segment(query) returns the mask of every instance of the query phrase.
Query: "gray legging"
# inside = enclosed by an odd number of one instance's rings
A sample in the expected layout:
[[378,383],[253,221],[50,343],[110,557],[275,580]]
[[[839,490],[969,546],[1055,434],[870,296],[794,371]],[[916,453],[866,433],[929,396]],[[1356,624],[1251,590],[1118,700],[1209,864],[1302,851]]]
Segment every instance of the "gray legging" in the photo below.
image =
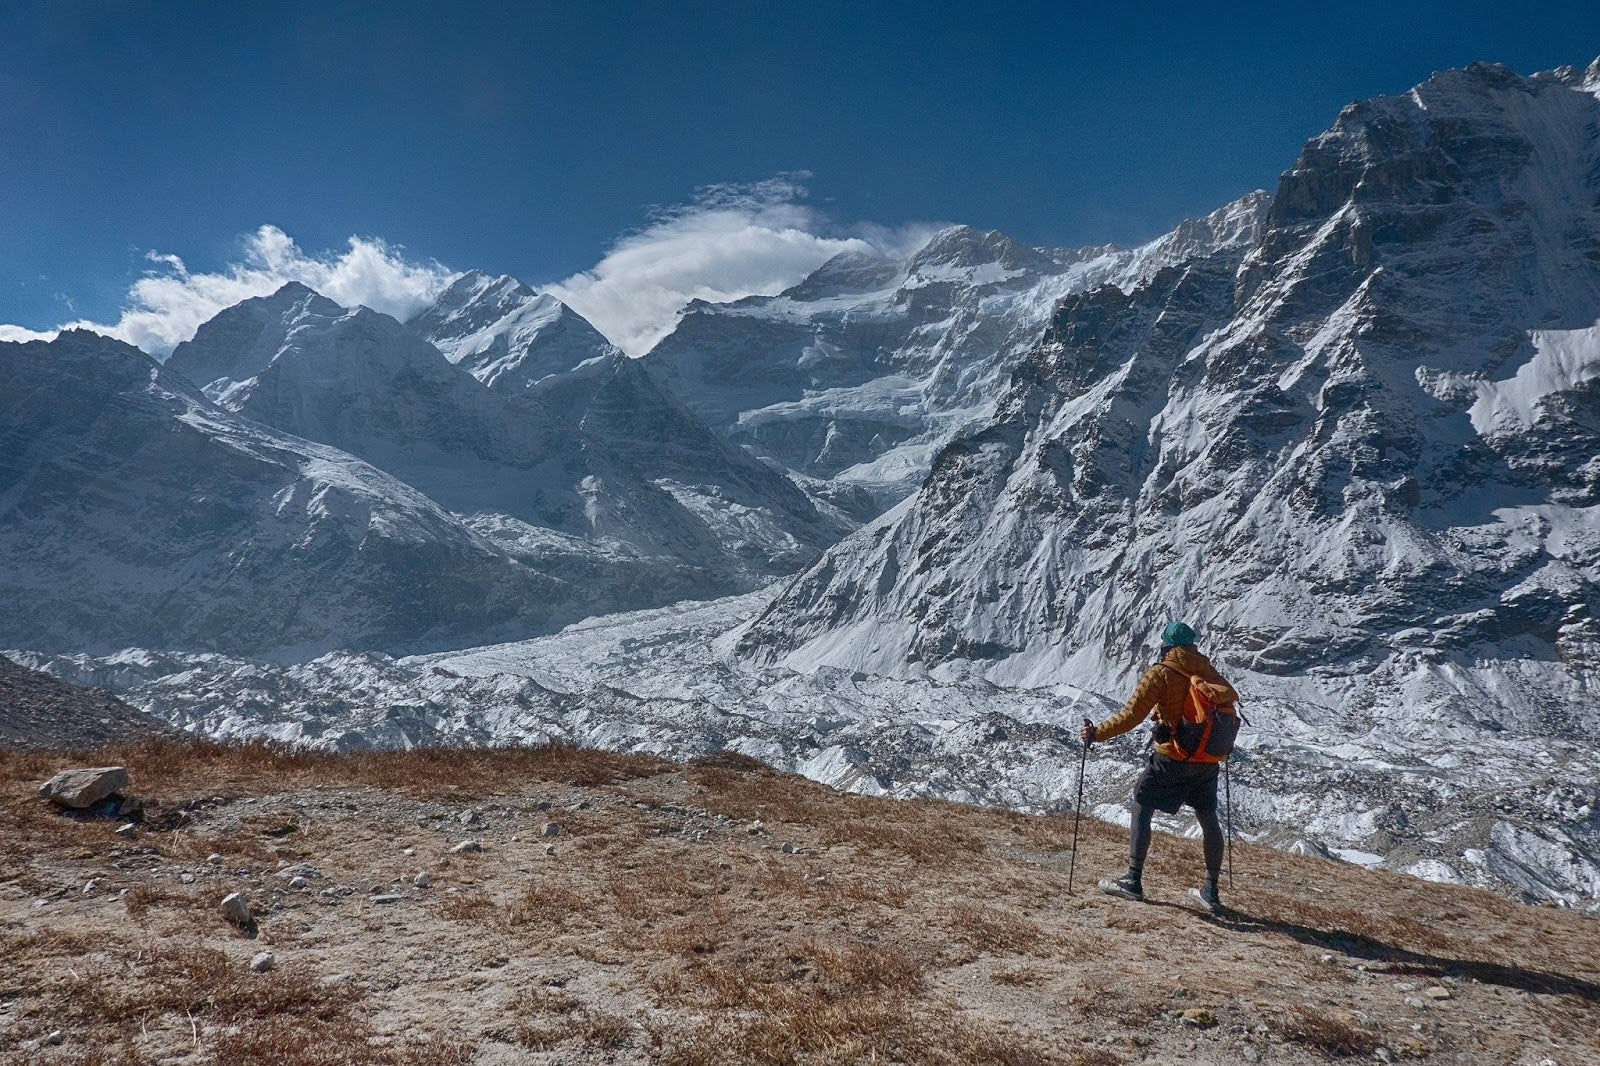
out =
[[[1220,873],[1223,861],[1225,844],[1223,831],[1215,809],[1195,812],[1202,831],[1205,862],[1208,876],[1215,881]],[[1152,819],[1155,812],[1154,808],[1134,802],[1132,806],[1132,816],[1130,838],[1130,865],[1135,870],[1142,870],[1152,838]]]

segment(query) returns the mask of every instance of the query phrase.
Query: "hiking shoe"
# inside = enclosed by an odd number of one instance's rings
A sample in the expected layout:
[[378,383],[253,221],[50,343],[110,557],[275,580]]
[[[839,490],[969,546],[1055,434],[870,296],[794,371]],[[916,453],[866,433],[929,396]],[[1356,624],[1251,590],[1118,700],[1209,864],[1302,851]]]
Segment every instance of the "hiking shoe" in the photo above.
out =
[[1213,915],[1220,914],[1223,909],[1217,887],[1213,884],[1208,883],[1200,888],[1190,888],[1187,894],[1189,900],[1199,908]]
[[1102,879],[1098,882],[1098,886],[1101,891],[1107,894],[1135,901],[1143,902],[1144,898],[1141,879],[1125,876],[1116,880]]

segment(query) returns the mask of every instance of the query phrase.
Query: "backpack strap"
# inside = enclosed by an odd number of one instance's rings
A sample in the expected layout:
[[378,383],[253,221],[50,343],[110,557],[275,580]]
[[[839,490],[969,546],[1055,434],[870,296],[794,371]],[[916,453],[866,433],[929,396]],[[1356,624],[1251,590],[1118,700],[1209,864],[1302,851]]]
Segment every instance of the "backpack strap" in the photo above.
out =
[[[1209,734],[1210,724],[1208,720],[1206,728],[1206,735],[1193,751],[1186,750],[1178,739],[1178,730],[1174,728],[1166,742],[1177,755],[1179,761],[1187,762],[1192,761],[1195,755],[1204,750],[1204,744]],[[1163,660],[1158,661],[1157,665],[1163,667],[1186,678],[1192,687],[1195,676]],[[1179,719],[1181,724],[1185,716],[1180,711]],[[1189,699],[1186,692],[1185,700]]]

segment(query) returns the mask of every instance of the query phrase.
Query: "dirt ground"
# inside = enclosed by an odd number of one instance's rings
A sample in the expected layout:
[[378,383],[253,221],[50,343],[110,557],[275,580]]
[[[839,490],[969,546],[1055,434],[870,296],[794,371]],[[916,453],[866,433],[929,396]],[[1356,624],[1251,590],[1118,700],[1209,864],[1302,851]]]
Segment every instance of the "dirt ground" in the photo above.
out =
[[[0,1061],[26,1063],[322,1064],[709,1063],[1296,1063],[1335,1059],[1575,1065],[1600,1061],[1600,923],[1569,912],[1518,905],[1486,893],[1238,845],[1226,914],[1206,917],[1179,904],[1201,867],[1198,842],[1158,836],[1146,874],[1148,903],[1124,902],[1093,892],[1095,879],[1122,871],[1124,831],[1084,820],[1072,893],[1068,891],[1071,816],[1033,817],[942,802],[906,802],[850,796],[732,755],[687,764],[567,748],[334,755],[163,741],[85,754],[0,752]],[[64,766],[125,764],[148,808],[141,826],[69,817],[35,797],[36,785]],[[249,899],[254,924],[235,929],[218,908],[231,891]],[[266,973],[249,966],[262,951],[274,957]]]

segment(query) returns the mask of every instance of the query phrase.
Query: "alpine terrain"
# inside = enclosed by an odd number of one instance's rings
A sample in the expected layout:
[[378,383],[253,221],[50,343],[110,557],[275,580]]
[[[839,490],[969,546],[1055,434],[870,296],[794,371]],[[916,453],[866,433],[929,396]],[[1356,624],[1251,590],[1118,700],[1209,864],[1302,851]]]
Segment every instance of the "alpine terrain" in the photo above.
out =
[[[973,677],[1024,688],[1063,679],[1112,697],[1129,689],[1165,620],[1189,618],[1247,696],[1249,750],[1237,769],[1248,819],[1352,837],[1426,875],[1544,882],[1592,900],[1600,891],[1600,759],[1591,740],[1600,728],[1600,182],[1600,63],[1525,78],[1489,64],[1440,74],[1402,96],[1351,104],[1285,173],[1256,240],[1163,269],[1133,288],[1106,287],[1066,298],[983,428],[943,448],[918,495],[830,552],[783,592],[739,640],[742,658],[808,672],[823,666],[890,676]],[[1095,772],[1101,798],[1116,796],[1104,762]]]
[[[562,302],[510,278],[468,272],[407,323],[292,285],[220,312],[162,366],[132,347],[81,332],[0,350],[0,648],[24,666],[112,690],[133,706],[192,733],[334,749],[559,741],[681,758],[733,750],[860,794],[945,798],[1049,813],[1075,802],[1079,724],[1119,707],[1171,619],[1185,619],[1242,697],[1248,724],[1227,778],[1233,823],[1245,840],[1587,910],[1600,906],[1600,72],[1600,63],[1525,76],[1486,63],[1438,74],[1405,94],[1350,104],[1268,192],[1254,192],[1141,248],[1038,249],[972,226],[937,229],[906,252],[846,253],[780,294],[690,307],[653,352],[629,359]],[[1089,753],[1085,808],[1124,822],[1139,742],[1126,738]]]

